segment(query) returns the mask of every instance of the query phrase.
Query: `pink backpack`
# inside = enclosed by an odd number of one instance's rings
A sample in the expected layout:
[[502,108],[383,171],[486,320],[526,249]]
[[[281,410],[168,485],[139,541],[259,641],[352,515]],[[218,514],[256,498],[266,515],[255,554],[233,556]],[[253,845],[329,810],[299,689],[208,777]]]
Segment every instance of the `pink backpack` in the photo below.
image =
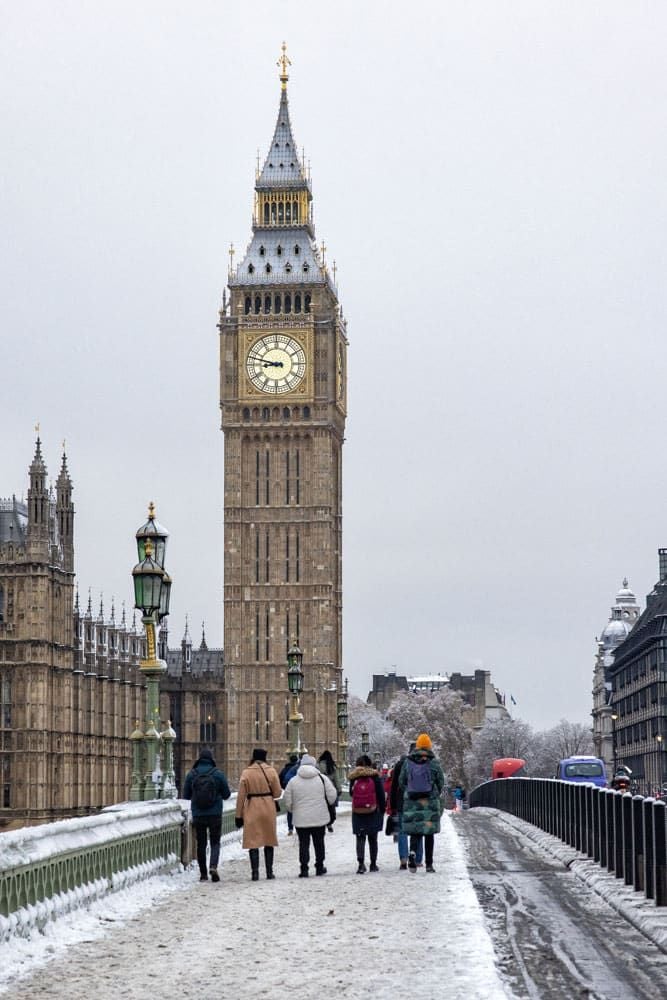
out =
[[353,813],[362,814],[369,814],[377,809],[377,799],[376,795],[375,782],[373,777],[359,777],[354,783],[352,793],[352,809]]

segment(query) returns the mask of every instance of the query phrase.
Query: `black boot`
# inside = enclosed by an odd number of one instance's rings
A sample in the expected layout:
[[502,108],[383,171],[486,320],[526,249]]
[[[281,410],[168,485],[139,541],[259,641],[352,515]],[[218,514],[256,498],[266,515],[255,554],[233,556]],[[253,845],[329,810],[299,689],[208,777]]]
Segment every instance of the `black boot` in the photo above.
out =
[[251,868],[251,878],[254,882],[259,879],[259,849],[250,849],[249,851]]
[[274,851],[273,846],[264,846],[264,855],[266,871],[266,879],[274,879],[273,867]]

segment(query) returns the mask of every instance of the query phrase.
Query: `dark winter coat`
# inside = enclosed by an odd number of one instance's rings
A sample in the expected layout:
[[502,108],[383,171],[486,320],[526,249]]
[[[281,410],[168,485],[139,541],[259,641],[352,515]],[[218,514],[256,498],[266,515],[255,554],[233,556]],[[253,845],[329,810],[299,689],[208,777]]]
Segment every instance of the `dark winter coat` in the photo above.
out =
[[283,767],[279,773],[279,779],[281,788],[285,788],[289,780],[295,775],[298,768],[298,761],[293,762],[289,760]]
[[[402,817],[402,832],[408,835],[415,834],[434,834],[440,832],[440,821],[442,801],[441,794],[445,786],[445,777],[440,764],[430,750],[417,750],[407,755],[402,765],[399,777],[399,787],[403,792]],[[414,800],[407,791],[408,777],[408,759],[420,764],[427,760],[430,764],[432,787],[430,795],[424,795]]]
[[196,775],[211,773],[216,783],[217,794],[213,805],[206,809],[199,808],[191,801],[192,820],[205,816],[218,816],[222,814],[223,806],[223,800],[229,799],[231,792],[227,780],[223,772],[215,766],[215,761],[209,756],[198,758],[193,768],[186,776],[183,792],[183,797],[188,800],[192,800],[193,782]]
[[402,768],[407,755],[403,755],[395,765],[393,769],[389,797],[389,811],[393,814],[400,814],[403,810],[404,791],[400,786],[399,780]]
[[352,797],[354,783],[360,777],[372,777],[374,781],[377,804],[376,810],[365,815],[352,813],[352,827],[354,835],[378,833],[382,828],[385,808],[385,795],[382,781],[377,770],[371,767],[361,766],[356,768],[349,774],[349,790]]

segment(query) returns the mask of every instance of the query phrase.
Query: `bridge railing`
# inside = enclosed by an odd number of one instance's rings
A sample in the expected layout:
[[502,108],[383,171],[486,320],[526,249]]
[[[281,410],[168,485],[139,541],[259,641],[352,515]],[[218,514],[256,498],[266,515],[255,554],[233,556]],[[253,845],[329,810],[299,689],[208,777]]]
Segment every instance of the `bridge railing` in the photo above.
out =
[[0,942],[14,935],[27,935],[35,928],[41,929],[51,919],[153,874],[178,870],[189,863],[192,852],[188,818],[182,804],[174,800],[158,800],[151,802],[121,804],[104,809],[100,814],[0,833]]
[[506,778],[487,782],[473,789],[469,797],[470,807],[488,806],[508,812],[555,836],[597,863],[659,906],[667,906],[667,804],[663,801],[585,784],[548,779]]

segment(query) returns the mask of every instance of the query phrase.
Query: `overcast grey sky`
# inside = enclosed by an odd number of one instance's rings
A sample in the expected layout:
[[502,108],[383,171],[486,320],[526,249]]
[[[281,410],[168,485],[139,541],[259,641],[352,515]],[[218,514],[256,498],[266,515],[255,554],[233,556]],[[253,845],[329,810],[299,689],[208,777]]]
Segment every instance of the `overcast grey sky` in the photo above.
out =
[[209,645],[222,643],[222,435],[219,429],[217,316],[232,242],[241,250],[249,239],[256,150],[266,153],[279,105],[278,58],[284,37],[292,62],[289,95],[294,131],[312,164],[317,234],[335,260],[349,333],[349,413],[344,458],[344,666],[354,693],[366,697],[372,673],[490,669],[494,683],[517,699],[516,713],[538,727],[588,719],[595,642],[625,573],[642,602],[657,576],[657,546],[667,545],[664,443],[667,7],[664,2],[351,2],[134,2],[3,2],[0,44],[1,180],[0,497],[24,492],[38,419],[49,472],[56,479],[64,437],[75,487],[77,566],[82,594],[130,602],[135,533],[152,498],[171,535],[167,566],[174,577],[170,641],[179,641],[189,612],[196,639],[205,618]]

